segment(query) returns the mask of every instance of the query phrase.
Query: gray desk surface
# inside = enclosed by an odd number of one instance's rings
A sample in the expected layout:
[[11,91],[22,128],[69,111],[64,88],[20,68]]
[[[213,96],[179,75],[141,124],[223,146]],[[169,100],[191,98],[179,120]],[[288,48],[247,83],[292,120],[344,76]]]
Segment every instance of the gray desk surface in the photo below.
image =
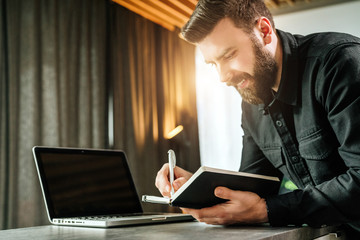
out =
[[303,227],[299,228],[291,227],[283,227],[279,228],[264,226],[234,226],[230,227],[207,225],[203,223],[195,222],[178,223],[124,227],[105,229],[93,228],[75,227],[53,226],[53,225],[6,230],[0,231],[0,239],[9,240],[15,239],[18,240],[27,239],[46,240],[63,239],[76,240],[83,239],[90,240],[94,239],[99,240],[129,239],[134,240],[138,239],[161,240],[183,240],[222,239],[227,240],[238,239],[270,239],[274,240],[279,239],[290,239],[294,240],[299,239],[303,240],[316,238],[328,234],[329,232],[336,231],[334,227],[317,228]]

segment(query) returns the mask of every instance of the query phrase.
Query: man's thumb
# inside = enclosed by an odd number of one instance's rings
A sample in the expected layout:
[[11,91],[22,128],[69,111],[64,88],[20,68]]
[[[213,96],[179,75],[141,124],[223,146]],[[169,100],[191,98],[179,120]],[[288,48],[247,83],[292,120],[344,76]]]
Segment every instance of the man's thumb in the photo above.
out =
[[231,190],[225,187],[217,187],[214,192],[215,196],[219,197],[220,198],[229,200],[231,197]]

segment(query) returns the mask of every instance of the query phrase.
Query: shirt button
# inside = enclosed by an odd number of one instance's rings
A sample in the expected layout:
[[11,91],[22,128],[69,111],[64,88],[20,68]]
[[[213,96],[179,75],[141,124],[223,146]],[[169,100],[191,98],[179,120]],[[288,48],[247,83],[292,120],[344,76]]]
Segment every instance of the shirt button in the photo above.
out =
[[299,157],[297,156],[292,156],[291,158],[293,162],[298,162],[299,161]]
[[276,124],[278,127],[282,127],[283,125],[283,124],[279,119],[278,121],[277,119]]

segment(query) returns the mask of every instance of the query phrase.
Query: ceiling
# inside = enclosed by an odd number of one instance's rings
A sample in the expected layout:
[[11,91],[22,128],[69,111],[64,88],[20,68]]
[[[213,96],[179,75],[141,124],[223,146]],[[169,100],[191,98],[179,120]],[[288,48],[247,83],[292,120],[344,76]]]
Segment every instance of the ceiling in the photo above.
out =
[[[111,0],[134,12],[154,22],[171,31],[181,27],[186,23],[193,11],[198,0]],[[269,8],[273,15],[277,15],[287,13],[304,10],[331,5],[331,4],[342,3],[356,0],[264,0],[268,8]]]

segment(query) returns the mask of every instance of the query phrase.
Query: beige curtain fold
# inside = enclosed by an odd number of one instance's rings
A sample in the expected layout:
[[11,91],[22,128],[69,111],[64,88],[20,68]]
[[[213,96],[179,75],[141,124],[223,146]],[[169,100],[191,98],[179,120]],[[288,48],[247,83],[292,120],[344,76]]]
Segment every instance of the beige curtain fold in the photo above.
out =
[[[107,0],[0,0],[0,182],[0,229],[24,227],[49,224],[47,218],[33,159],[31,149],[35,145],[99,148],[113,148],[125,150],[139,194],[158,194],[154,184],[155,175],[161,165],[167,161],[167,150],[175,145],[178,155],[177,164],[190,170],[196,170],[200,164],[199,154],[195,96],[194,47],[179,39],[176,33],[170,32]],[[169,130],[180,124],[184,125],[184,131],[174,140],[170,141],[164,138]],[[107,120],[114,114],[114,146],[109,146],[108,131],[111,126]],[[155,204],[144,206],[145,210],[170,210],[163,206]],[[113,104],[113,108],[109,116],[109,106]]]
[[[146,194],[160,195],[154,185],[156,173],[162,165],[167,162],[167,152],[170,147],[175,147],[177,157],[177,164],[191,171],[195,171],[200,165],[196,108],[195,83],[195,48],[179,38],[178,33],[169,31],[119,6],[112,9],[112,40],[118,44],[111,44],[113,60],[111,66],[111,70],[114,88],[114,142],[115,148],[124,149],[128,154],[129,164],[138,187],[139,195]],[[174,146],[174,140],[169,140],[164,137],[178,125],[184,125],[184,130],[179,135],[177,141]],[[145,204],[144,208],[149,211],[174,210],[160,205],[152,204]]]
[[35,145],[105,148],[107,141],[107,101],[105,71],[106,32],[104,26],[106,22],[106,5],[104,1],[69,1],[2,0],[1,5],[1,48],[0,52],[1,80],[1,110],[0,173],[1,178],[0,187],[0,199],[1,203],[0,218],[0,225],[1,229],[48,224],[43,201],[32,155],[31,148]]

